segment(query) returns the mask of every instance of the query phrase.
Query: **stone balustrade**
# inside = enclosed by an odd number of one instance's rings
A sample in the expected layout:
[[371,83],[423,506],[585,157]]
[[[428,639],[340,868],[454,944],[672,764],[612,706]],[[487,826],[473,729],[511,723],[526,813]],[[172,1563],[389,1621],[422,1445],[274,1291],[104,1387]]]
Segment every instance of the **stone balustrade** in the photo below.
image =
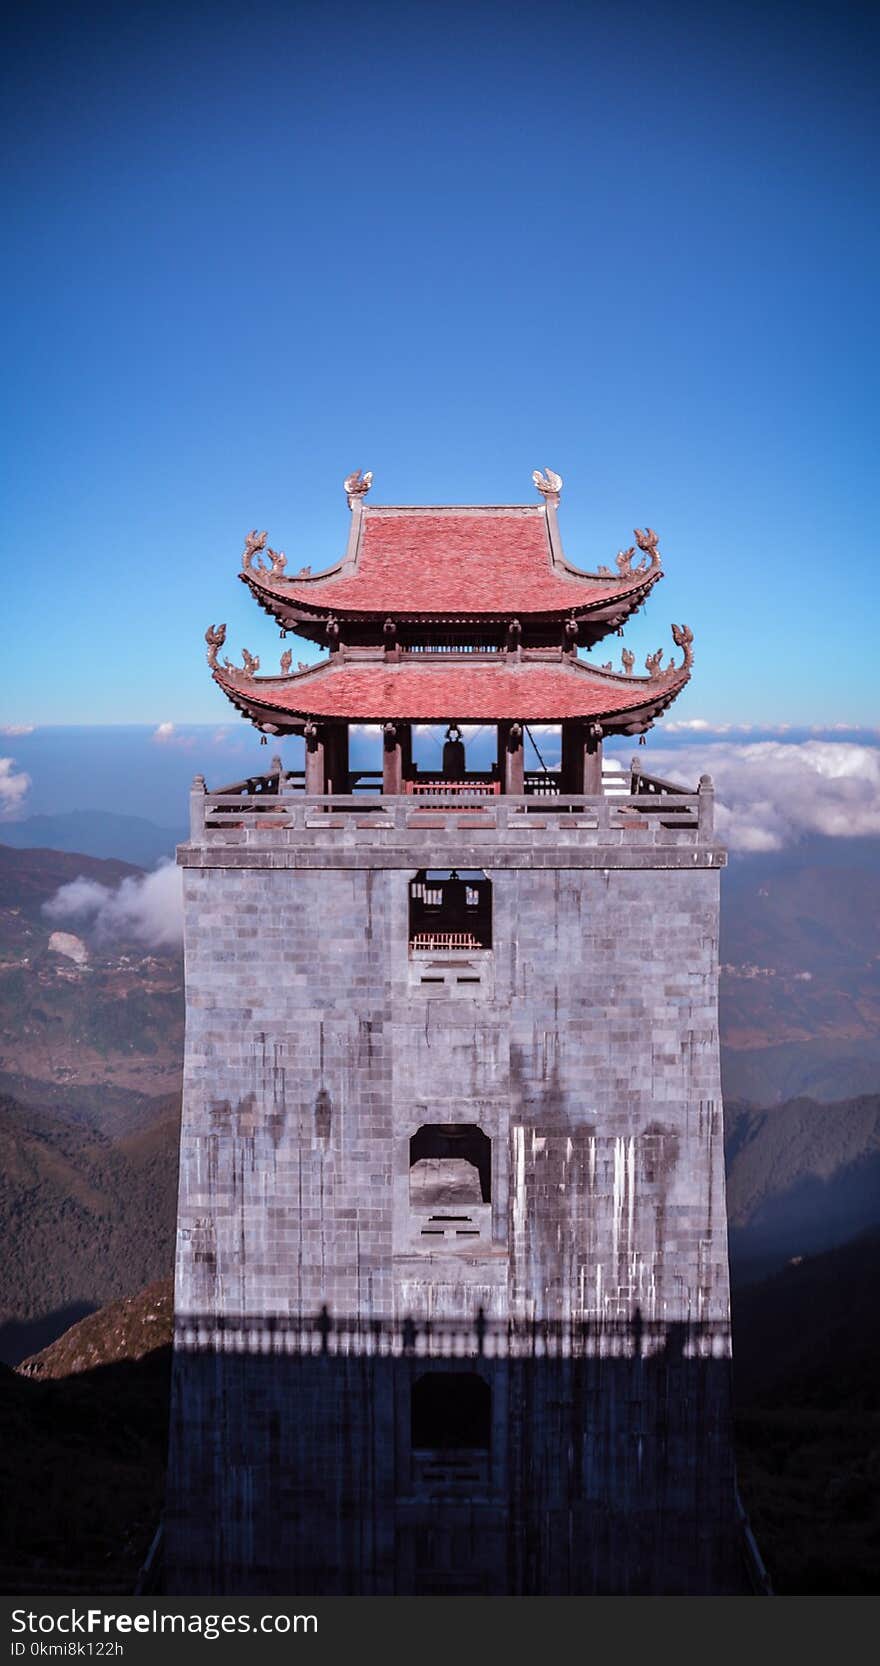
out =
[[668,866],[724,866],[725,854],[715,838],[712,783],[704,777],[697,792],[645,792],[612,795],[494,796],[436,793],[423,796],[327,795],[209,792],[198,777],[192,792],[190,841],[179,848],[182,866],[226,865],[252,853],[259,865],[299,865],[330,851],[348,852],[351,864],[369,866],[378,861],[420,866],[448,857],[450,866],[569,865],[641,865],[639,857]]

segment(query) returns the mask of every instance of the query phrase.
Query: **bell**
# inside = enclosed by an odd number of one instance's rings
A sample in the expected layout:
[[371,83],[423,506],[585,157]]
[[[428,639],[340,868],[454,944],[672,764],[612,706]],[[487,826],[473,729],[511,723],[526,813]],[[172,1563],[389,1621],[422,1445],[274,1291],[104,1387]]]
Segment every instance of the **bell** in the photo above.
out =
[[260,745],[265,747],[268,743],[267,736],[263,733],[260,738]]

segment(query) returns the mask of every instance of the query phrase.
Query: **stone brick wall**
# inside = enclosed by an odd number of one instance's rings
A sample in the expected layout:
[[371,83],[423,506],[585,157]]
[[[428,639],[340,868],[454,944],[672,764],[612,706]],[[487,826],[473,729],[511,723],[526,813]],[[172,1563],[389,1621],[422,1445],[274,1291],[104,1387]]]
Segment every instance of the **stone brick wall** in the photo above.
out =
[[[468,842],[441,864],[483,868],[493,881],[493,971],[468,993],[413,983],[408,948],[408,881],[425,863],[425,842],[396,833],[394,850],[304,849],[267,838],[262,847],[185,846],[187,1033],[176,1296],[179,1325],[168,1520],[170,1589],[198,1576],[209,1590],[308,1590],[584,1590],[737,1588],[727,1361],[728,1286],[717,1015],[719,853],[634,843],[593,851],[537,831],[530,840]],[[414,1360],[303,1359],[271,1340],[271,1322],[316,1316],[325,1307],[332,1321],[475,1323],[591,1327],[591,1359],[474,1364],[493,1376],[492,1484],[444,1501],[415,1483],[408,1467],[408,1400]],[[421,1125],[475,1123],[492,1139],[491,1228],[478,1238],[421,1238],[409,1197],[409,1140]],[[217,1324],[266,1320],[266,1336],[232,1355]],[[673,1361],[666,1327],[691,1326]]]

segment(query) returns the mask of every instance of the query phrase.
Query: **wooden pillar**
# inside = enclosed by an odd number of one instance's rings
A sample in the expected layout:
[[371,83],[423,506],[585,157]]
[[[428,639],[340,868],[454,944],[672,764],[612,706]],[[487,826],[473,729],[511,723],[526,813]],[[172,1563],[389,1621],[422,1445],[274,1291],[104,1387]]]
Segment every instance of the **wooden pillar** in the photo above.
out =
[[584,750],[584,782],[583,791],[585,795],[602,796],[602,770],[603,754],[601,725],[588,725]]
[[576,795],[602,795],[602,728],[598,725],[579,722],[564,722],[562,726],[562,755],[561,759],[562,789],[564,793]]
[[503,722],[498,724],[498,753],[499,773],[502,785],[502,791],[506,794],[523,795],[525,790],[524,781],[524,733],[522,724],[514,722]]
[[333,794],[347,794],[349,785],[349,732],[347,723],[335,723],[326,725],[325,758],[325,792]]
[[402,790],[403,776],[403,724],[386,723],[383,728],[383,796],[400,794]]
[[309,722],[305,727],[305,791],[307,795],[322,795],[325,791],[325,755],[324,732],[321,726]]

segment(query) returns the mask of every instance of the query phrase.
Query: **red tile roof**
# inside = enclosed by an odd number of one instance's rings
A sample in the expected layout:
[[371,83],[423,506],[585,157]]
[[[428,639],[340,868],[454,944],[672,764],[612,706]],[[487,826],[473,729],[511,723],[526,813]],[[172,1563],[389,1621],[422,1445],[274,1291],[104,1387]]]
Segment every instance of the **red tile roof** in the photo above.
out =
[[242,575],[265,606],[273,599],[312,610],[388,614],[395,617],[417,614],[507,617],[549,612],[562,614],[620,600],[629,612],[634,592],[647,591],[659,575],[659,564],[624,577],[580,574],[565,563],[553,562],[546,508],[539,506],[442,508],[364,508],[354,570],[331,569],[326,575],[277,579],[252,568]]
[[552,664],[499,655],[499,663],[437,665],[379,661],[366,665],[335,659],[289,677],[249,677],[235,670],[215,670],[215,679],[234,704],[257,721],[284,724],[310,718],[384,722],[394,719],[428,722],[521,720],[554,722],[566,719],[615,719],[618,725],[649,708],[652,717],[669,705],[690,677],[686,665],[650,678],[604,673],[580,661],[562,658]]

